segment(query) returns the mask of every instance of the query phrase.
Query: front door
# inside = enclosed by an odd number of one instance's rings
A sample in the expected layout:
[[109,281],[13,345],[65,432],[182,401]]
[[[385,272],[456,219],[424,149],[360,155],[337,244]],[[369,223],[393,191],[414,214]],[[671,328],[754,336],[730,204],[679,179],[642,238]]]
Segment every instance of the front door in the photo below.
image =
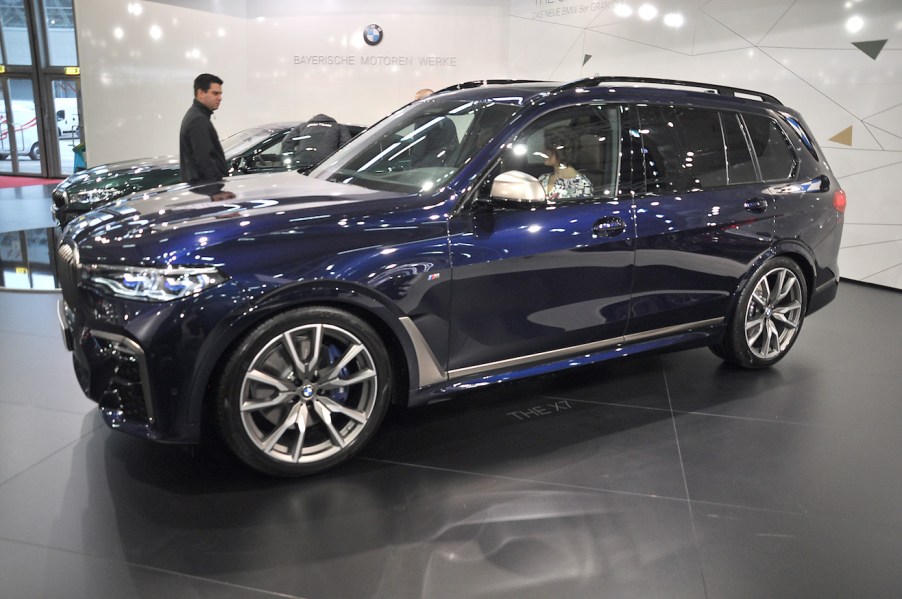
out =
[[[450,220],[453,273],[450,341],[448,370],[453,377],[464,369],[496,370],[512,363],[562,356],[572,349],[609,340],[615,345],[623,333],[628,316],[634,252],[634,230],[631,201],[618,198],[616,188],[621,123],[620,108],[600,105],[564,109],[542,116],[511,141],[478,193],[487,198],[494,175],[514,170],[538,176],[554,199],[539,208],[498,207],[480,209],[477,201]],[[549,177],[555,171],[565,175],[572,182],[555,188]],[[556,151],[562,165],[549,166],[551,151]]]

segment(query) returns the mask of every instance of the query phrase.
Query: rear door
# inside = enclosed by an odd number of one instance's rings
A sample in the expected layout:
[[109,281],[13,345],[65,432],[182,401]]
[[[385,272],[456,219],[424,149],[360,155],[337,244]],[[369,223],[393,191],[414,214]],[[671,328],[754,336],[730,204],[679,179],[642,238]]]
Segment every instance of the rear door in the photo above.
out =
[[732,295],[752,263],[773,244],[775,210],[765,184],[761,183],[749,147],[744,123],[738,113],[667,105],[639,105],[638,109],[645,173],[645,190],[636,200],[636,272],[631,317],[627,334],[647,333],[673,326],[702,325],[721,320],[727,312]]

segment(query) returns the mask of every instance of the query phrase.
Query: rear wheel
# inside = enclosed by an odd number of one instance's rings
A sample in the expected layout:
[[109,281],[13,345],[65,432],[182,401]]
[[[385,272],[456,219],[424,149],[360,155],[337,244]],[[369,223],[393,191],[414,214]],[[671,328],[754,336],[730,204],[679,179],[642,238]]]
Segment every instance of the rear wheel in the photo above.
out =
[[363,447],[381,423],[388,406],[392,379],[391,364],[381,339],[369,325],[358,317],[336,309],[312,307],[294,310],[270,319],[252,330],[227,361],[219,390],[217,416],[222,437],[237,456],[252,467],[268,474],[283,476],[304,476],[335,466],[347,460]]
[[769,367],[784,357],[797,339],[807,308],[807,292],[805,280],[799,267],[793,260],[781,256],[768,261],[757,270],[741,294],[734,313],[730,317],[723,341],[719,345],[710,347],[714,353],[728,362],[747,368],[753,369]]
[[40,151],[40,147],[38,142],[36,142],[30,147],[29,157],[33,160],[39,160],[41,156]]

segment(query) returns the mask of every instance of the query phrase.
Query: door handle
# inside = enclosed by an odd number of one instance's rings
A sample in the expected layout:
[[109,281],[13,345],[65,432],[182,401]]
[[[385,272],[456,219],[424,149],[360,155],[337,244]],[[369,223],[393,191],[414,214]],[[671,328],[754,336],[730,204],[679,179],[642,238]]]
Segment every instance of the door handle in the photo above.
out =
[[768,202],[766,198],[759,197],[748,200],[744,204],[744,208],[748,211],[757,213],[761,213],[765,211],[768,207]]
[[614,237],[623,233],[627,227],[625,223],[620,217],[605,217],[595,222],[592,228],[593,235],[600,237]]

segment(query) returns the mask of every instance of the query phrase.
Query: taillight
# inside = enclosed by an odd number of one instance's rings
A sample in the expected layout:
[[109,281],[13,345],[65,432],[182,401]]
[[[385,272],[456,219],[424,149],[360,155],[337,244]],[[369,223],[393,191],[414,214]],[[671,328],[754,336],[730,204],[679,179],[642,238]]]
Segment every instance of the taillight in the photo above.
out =
[[846,195],[844,191],[840,189],[834,192],[833,201],[833,205],[836,210],[841,213],[844,213],[846,206]]

